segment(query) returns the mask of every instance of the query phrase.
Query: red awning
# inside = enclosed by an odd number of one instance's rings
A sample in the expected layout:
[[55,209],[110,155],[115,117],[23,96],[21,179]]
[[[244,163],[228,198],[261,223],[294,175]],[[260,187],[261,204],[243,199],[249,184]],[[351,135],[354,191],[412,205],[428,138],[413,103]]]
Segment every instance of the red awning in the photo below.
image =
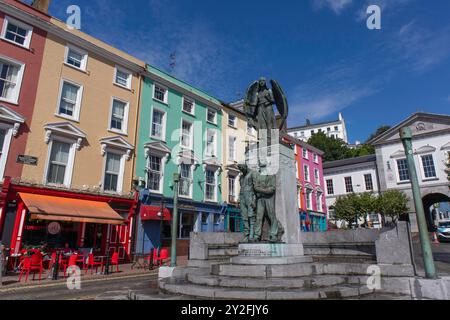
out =
[[[156,220],[161,220],[161,218],[159,214],[162,208],[157,206],[141,205],[140,210],[141,221]],[[169,209],[165,208],[164,207],[164,211],[163,220],[168,221],[172,220],[171,219],[171,214]]]

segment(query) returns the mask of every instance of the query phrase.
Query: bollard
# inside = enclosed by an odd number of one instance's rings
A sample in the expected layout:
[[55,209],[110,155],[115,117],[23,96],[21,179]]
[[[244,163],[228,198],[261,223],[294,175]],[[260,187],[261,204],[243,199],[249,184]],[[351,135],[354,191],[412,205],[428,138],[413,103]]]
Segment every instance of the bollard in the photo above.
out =
[[109,249],[106,254],[106,258],[105,269],[104,275],[109,275],[109,263],[110,265],[109,256]]
[[57,251],[56,260],[53,266],[53,273],[52,280],[58,280],[58,273],[59,267],[60,253],[61,255],[60,251]]

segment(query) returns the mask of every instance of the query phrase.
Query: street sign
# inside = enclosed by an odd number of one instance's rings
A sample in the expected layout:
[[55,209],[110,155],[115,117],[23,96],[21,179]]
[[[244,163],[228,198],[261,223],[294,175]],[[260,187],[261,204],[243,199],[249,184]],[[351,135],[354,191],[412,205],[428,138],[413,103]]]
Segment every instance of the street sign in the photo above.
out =
[[25,155],[18,155],[17,158],[17,163],[19,163],[29,165],[37,166],[38,160],[38,158],[36,157]]

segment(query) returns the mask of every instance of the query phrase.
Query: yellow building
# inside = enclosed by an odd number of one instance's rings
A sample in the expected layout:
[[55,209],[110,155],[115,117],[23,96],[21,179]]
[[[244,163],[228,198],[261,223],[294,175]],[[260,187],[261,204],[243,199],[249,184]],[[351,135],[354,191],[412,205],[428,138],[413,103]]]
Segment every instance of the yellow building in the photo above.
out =
[[222,124],[222,141],[223,169],[221,185],[222,198],[228,205],[227,224],[228,230],[233,231],[238,231],[240,223],[240,213],[238,205],[240,186],[239,182],[240,172],[238,168],[238,164],[245,163],[245,157],[246,149],[249,144],[257,140],[255,128],[249,128],[245,114],[232,105],[227,105],[223,104],[222,111],[223,111]]
[[132,186],[135,141],[140,91],[140,73],[145,69],[145,63],[77,30],[70,30],[65,23],[52,18],[46,29],[48,31],[30,133],[26,147],[26,154],[38,158],[37,166],[24,166],[22,180],[35,183],[80,190],[120,194],[129,194]]

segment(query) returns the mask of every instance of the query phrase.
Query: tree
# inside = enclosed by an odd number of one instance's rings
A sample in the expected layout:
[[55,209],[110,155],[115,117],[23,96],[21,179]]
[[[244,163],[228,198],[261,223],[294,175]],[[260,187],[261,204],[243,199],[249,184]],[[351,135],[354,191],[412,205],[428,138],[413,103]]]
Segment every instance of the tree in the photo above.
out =
[[364,226],[368,227],[367,216],[367,215],[376,211],[377,207],[377,199],[372,193],[366,192],[368,193],[363,193],[358,195],[356,199],[358,212],[360,212],[360,217],[362,217],[364,221]]
[[323,160],[326,161],[331,161],[340,160],[352,157],[351,151],[343,140],[327,137],[325,133],[321,132],[314,134],[309,138],[308,143],[309,144],[325,152],[324,153]]
[[349,195],[338,197],[333,207],[336,215],[336,219],[346,221],[347,227],[351,227],[351,226],[356,220],[356,223],[359,217],[358,206],[357,200],[356,202],[355,199],[356,194],[349,194]]
[[387,125],[383,125],[379,127],[378,127],[376,131],[370,135],[366,141],[366,143],[371,140],[379,136],[391,128],[391,126]]
[[389,217],[392,223],[396,224],[399,217],[408,213],[408,198],[404,192],[397,190],[388,190],[380,195],[376,203],[376,208],[379,213],[384,217]]

